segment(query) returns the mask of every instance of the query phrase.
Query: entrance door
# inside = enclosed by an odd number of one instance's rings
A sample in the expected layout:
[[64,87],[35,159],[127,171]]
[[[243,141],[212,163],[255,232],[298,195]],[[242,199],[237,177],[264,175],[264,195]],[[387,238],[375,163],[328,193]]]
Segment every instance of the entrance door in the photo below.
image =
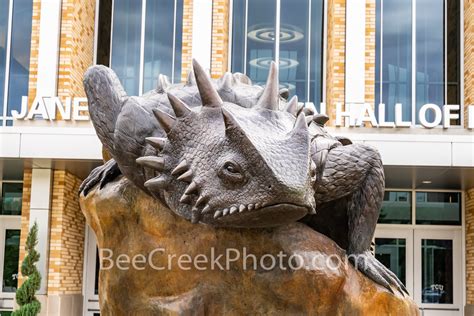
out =
[[416,229],[414,232],[414,262],[415,266],[414,293],[414,298],[422,310],[423,315],[462,315],[462,267],[461,230],[441,229]]
[[462,316],[462,285],[462,234],[461,229],[442,227],[428,229],[415,226],[404,228],[390,228],[379,225],[375,234],[375,254],[377,259],[397,275],[405,285],[411,296],[419,307],[422,316]]
[[95,235],[91,228],[87,224],[86,229],[85,257],[84,274],[84,287],[83,291],[84,293],[83,316],[99,316],[100,314],[98,291],[99,264],[98,257],[97,244]]
[[19,260],[20,234],[21,220],[20,216],[12,216],[0,216],[0,315],[7,314],[13,310],[14,306],[15,294],[18,282],[17,280],[18,274]]

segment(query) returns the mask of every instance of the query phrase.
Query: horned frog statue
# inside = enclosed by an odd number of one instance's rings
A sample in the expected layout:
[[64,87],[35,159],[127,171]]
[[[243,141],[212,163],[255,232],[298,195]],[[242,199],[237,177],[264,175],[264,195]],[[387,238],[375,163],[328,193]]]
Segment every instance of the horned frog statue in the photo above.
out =
[[248,77],[239,73],[227,73],[217,80],[213,81],[197,62],[193,60],[193,70],[184,84],[170,84],[165,76],[159,76],[158,88],[141,96],[127,96],[114,72],[105,66],[93,66],[86,72],[84,80],[91,118],[98,136],[107,151],[114,158],[94,170],[81,186],[81,191],[84,196],[97,185],[102,188],[121,174],[147,194],[164,204],[177,215],[197,225],[234,228],[262,228],[279,226],[299,221],[334,240],[345,251],[353,265],[363,262],[358,267],[364,275],[393,293],[407,292],[404,286],[393,273],[375,259],[369,250],[382,203],[384,190],[384,173],[380,155],[375,149],[364,144],[353,144],[348,139],[331,136],[323,129],[328,117],[312,113],[298,104],[296,95],[287,101],[288,91],[279,89],[278,72],[275,62],[271,64],[265,87],[253,85]]

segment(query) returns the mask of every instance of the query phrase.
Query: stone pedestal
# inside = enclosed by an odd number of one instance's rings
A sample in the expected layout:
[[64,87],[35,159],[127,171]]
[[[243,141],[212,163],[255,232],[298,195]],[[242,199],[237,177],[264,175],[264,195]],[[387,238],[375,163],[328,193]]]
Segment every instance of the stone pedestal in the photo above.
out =
[[87,197],[81,197],[81,206],[89,224],[95,232],[103,255],[103,268],[100,273],[100,302],[102,315],[203,314],[209,315],[230,314],[283,314],[340,315],[418,315],[418,309],[411,299],[399,293],[392,293],[369,280],[347,263],[344,252],[331,240],[301,223],[296,223],[272,229],[218,229],[201,224],[192,224],[176,215],[128,182],[124,177],[99,190],[95,188]]

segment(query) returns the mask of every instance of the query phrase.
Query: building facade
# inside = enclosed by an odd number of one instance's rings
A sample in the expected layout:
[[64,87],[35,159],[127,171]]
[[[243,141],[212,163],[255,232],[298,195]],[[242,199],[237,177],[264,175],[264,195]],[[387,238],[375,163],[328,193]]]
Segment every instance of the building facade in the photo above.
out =
[[174,83],[185,81],[194,57],[217,78],[227,71],[246,73],[256,85],[265,82],[271,60],[279,63],[281,87],[309,107],[329,115],[328,129],[331,133],[375,146],[383,156],[386,178],[386,193],[375,237],[375,256],[397,274],[425,315],[453,315],[474,314],[474,130],[474,2],[470,0],[83,0],[0,0],[0,315],[7,315],[13,310],[15,290],[22,282],[19,266],[25,255],[24,246],[29,227],[36,221],[39,225],[39,249],[41,257],[38,267],[43,277],[39,297],[44,315],[98,315],[98,256],[94,234],[86,224],[78,204],[78,189],[81,182],[106,156],[90,122],[82,81],[83,74],[92,64],[103,64],[115,70],[128,94],[139,95],[156,87],[158,74],[164,74]]

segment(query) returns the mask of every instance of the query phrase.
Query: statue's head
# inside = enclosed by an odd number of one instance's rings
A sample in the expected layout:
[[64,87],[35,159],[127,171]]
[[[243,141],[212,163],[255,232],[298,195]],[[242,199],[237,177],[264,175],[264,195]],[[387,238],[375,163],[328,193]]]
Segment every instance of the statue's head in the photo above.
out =
[[143,166],[146,180],[145,186],[152,195],[165,201],[174,212],[196,223],[201,222],[216,226],[253,227],[273,226],[295,221],[314,211],[315,206],[313,186],[315,179],[315,167],[310,157],[310,141],[304,114],[297,115],[298,103],[296,97],[289,101],[284,111],[279,109],[280,100],[277,67],[272,63],[267,83],[256,103],[250,108],[223,101],[209,78],[195,61],[194,72],[202,106],[191,107],[169,92],[168,97],[175,116],[170,115],[158,108],[153,110],[156,118],[166,133],[166,137],[150,137],[146,139],[148,146],[144,156],[137,159],[137,163]]

